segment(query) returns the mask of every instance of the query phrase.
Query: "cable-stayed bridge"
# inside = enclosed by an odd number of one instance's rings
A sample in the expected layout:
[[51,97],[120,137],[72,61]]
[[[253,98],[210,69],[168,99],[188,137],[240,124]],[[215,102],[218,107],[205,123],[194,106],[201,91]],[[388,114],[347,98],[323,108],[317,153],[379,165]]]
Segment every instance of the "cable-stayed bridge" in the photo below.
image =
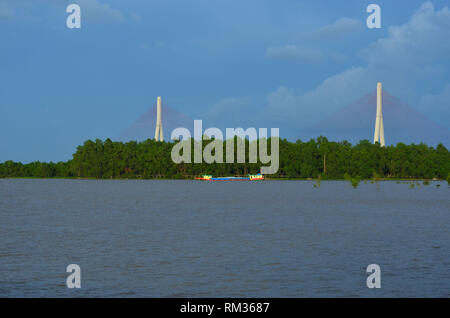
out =
[[[314,124],[309,129],[300,129],[289,133],[294,139],[308,140],[312,138],[316,138],[321,135],[326,136],[329,140],[340,141],[346,140],[352,143],[365,139],[372,141],[374,137],[374,132],[377,104],[377,93],[375,89],[349,105],[341,108],[334,113]],[[423,142],[434,147],[439,143],[443,143],[446,147],[450,147],[450,130],[436,123],[388,92],[383,88],[382,95],[384,132],[387,145],[394,144],[401,142],[408,144],[413,143],[417,144]],[[154,139],[157,117],[157,107],[156,102],[118,137],[119,141],[142,141],[148,139]],[[162,123],[165,141],[171,141],[171,133],[175,128],[184,127],[188,129],[193,133],[193,119],[171,107],[162,101]],[[283,139],[283,127],[279,127]]]
[[[383,113],[384,133],[386,141],[386,145],[402,142],[408,144],[413,143],[417,144],[423,142],[429,145],[436,146],[439,142],[449,147],[450,143],[450,130],[436,123],[388,92],[383,88],[382,95]],[[373,90],[349,105],[340,109],[307,129],[299,131],[299,138],[303,139],[312,138],[322,135],[336,141],[346,140],[355,143],[362,139],[373,140],[376,114],[377,108],[377,91]]]
[[[154,139],[157,119],[157,105],[156,102],[130,126],[117,138],[122,141],[131,141],[129,140],[142,141],[148,139]],[[171,133],[175,128],[184,127],[193,132],[193,119],[181,113],[163,102],[162,103],[162,125],[164,133],[164,141],[171,141]]]

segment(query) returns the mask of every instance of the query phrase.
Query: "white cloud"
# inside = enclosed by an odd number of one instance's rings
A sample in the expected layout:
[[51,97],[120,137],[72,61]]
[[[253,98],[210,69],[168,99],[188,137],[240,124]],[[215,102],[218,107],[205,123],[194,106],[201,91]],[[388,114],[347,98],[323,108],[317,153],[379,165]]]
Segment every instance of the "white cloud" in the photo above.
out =
[[124,16],[120,10],[113,8],[111,8],[109,4],[102,3],[97,0],[78,0],[76,1],[80,6],[83,14],[86,18],[86,21],[91,22],[120,22],[124,20]]
[[[274,115],[283,116],[285,120],[298,125],[307,125],[333,111],[345,106],[375,88],[377,81],[383,81],[383,87],[413,107],[419,104],[421,94],[424,86],[443,86],[442,79],[448,77],[450,48],[450,10],[446,7],[436,11],[431,2],[425,2],[406,24],[388,28],[388,36],[371,44],[362,54],[368,65],[360,67],[353,67],[326,79],[314,89],[303,94],[299,94],[293,89],[281,87],[268,95],[268,112]],[[429,105],[423,109],[425,114],[430,113],[448,111],[444,103],[447,96],[447,85],[441,94],[423,97],[420,103]],[[445,120],[448,126],[448,114]]]
[[266,57],[279,59],[286,60],[297,61],[307,63],[318,63],[324,61],[326,56],[320,49],[312,48],[307,47],[299,45],[292,45],[288,44],[281,47],[271,47],[267,48],[266,53]]
[[450,83],[446,83],[442,90],[435,94],[430,94],[422,96],[419,105],[418,109],[424,113],[431,113],[431,118],[445,127],[448,127],[449,125],[448,119],[450,118]]
[[313,38],[324,39],[330,39],[340,37],[356,32],[360,31],[364,28],[360,20],[348,18],[341,18],[332,24],[327,25],[309,34],[309,37]]
[[362,51],[362,56],[366,58],[370,66],[375,67],[381,67],[388,66],[403,70],[408,69],[412,66],[417,65],[412,69],[420,71],[424,67],[432,65],[436,62],[440,62],[439,59],[443,58],[443,54],[450,55],[450,21],[450,11],[447,6],[436,12],[432,3],[428,1],[423,4],[406,24],[399,26],[391,26],[388,30],[388,36],[373,43],[366,49]]
[[[234,98],[230,97],[228,98],[224,98],[215,103],[209,110],[207,113],[201,114],[200,118],[204,119],[206,123],[210,124],[208,123],[219,125],[225,125],[228,127],[239,126],[245,123],[247,124],[253,120],[254,116],[250,119],[248,114],[251,113],[258,114],[252,99],[248,97],[240,97]],[[244,116],[238,115],[240,114],[247,114]]]
[[[283,46],[273,47],[268,47],[266,50],[266,57],[270,58],[307,63],[321,63],[327,61],[341,62],[347,59],[346,56],[333,50],[314,47],[296,44],[287,44]],[[319,40],[324,40],[337,39],[354,32],[362,30],[362,24],[359,20],[347,18],[342,18],[331,24],[323,27],[313,32],[304,35],[303,41],[308,39]]]
[[359,92],[368,92],[371,88],[371,83],[370,79],[366,78],[366,72],[364,68],[351,68],[337,75],[328,78],[315,89],[302,94],[297,94],[295,90],[284,87],[280,87],[275,91],[269,94],[268,99],[268,107],[267,111],[275,117],[279,117],[280,120],[293,120],[304,128],[306,124],[319,119],[325,114],[337,110],[340,106],[344,106],[353,101],[355,97],[355,89]]
[[329,60],[337,62],[343,61],[347,59],[345,55],[329,50],[324,50],[316,48],[299,45],[292,45],[288,44],[281,47],[271,47],[267,48],[266,53],[266,57],[271,58],[290,61],[294,61],[304,63],[321,63]]
[[224,98],[220,100],[211,107],[208,113],[209,116],[223,116],[228,114],[231,112],[246,109],[251,99],[244,97],[241,98]]

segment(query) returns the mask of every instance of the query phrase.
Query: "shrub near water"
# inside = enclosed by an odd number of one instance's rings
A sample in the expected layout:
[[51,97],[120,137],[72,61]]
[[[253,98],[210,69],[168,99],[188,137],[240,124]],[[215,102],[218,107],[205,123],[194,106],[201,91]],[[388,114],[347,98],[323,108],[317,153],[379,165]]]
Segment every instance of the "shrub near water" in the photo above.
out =
[[378,183],[380,180],[380,176],[374,171],[372,179],[375,183]]
[[317,180],[315,185],[314,183],[314,188],[320,188],[321,182],[321,174],[319,174]]
[[359,184],[360,180],[359,176],[351,179],[351,185],[354,187],[352,188],[357,188]]
[[361,179],[359,176],[357,176],[353,178],[347,173],[345,173],[344,176],[344,180],[349,181],[351,185],[355,188],[357,188]]

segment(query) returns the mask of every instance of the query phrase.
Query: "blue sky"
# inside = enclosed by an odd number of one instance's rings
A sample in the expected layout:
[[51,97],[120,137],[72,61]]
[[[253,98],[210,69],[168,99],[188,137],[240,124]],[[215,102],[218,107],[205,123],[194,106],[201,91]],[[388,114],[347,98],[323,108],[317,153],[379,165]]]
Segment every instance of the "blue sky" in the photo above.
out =
[[[279,127],[281,136],[294,139],[299,127],[307,128],[324,116],[345,106],[374,89],[377,81],[382,81],[385,89],[444,127],[450,127],[450,11],[445,0],[422,1],[410,0],[369,1],[351,0],[330,1],[198,0],[125,1],[109,0],[0,0],[0,161],[56,161],[70,159],[77,146],[89,138],[115,138],[154,103],[156,96],[161,95],[167,105],[195,119],[203,119],[205,127]],[[82,29],[75,30],[66,28],[66,5],[77,2],[82,8]],[[366,6],[376,2],[382,9],[382,29],[367,29],[366,24]]]

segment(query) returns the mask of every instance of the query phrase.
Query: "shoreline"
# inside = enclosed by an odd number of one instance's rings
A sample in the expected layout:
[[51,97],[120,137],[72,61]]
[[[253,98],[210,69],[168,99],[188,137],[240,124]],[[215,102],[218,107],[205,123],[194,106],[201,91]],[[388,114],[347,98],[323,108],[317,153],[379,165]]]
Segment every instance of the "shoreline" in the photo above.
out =
[[[0,178],[0,180],[27,179],[52,180],[84,180],[113,181],[124,180],[122,181],[145,180],[159,180],[188,181],[206,181],[204,180],[197,180],[194,178],[81,178],[59,177],[43,178],[45,177],[3,177],[5,178]],[[445,182],[445,179],[428,179],[424,178],[420,179],[400,179],[381,178],[376,181],[372,179],[359,179],[360,182],[387,182],[391,181],[398,182],[415,182],[419,181],[438,182]],[[319,180],[319,178],[278,178],[267,178],[267,177],[263,180],[255,180],[251,182],[260,181],[308,181],[313,182]],[[332,178],[320,178],[320,182],[333,181],[344,181],[349,182],[351,181],[346,179]],[[247,181],[251,181],[249,180],[242,180],[242,182]]]

